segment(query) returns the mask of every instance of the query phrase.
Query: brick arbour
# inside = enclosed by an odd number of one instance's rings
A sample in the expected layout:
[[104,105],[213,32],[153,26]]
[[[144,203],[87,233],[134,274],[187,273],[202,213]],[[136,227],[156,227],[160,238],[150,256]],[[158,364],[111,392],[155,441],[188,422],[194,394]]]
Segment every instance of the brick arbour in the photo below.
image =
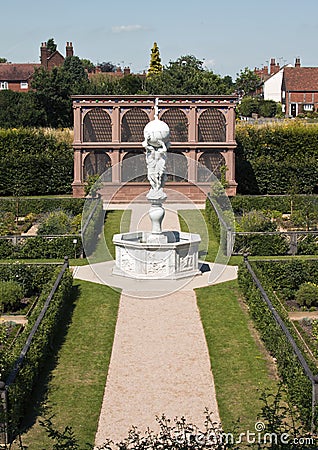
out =
[[[139,193],[145,191],[146,169],[142,145],[144,126],[155,117],[155,96],[111,96],[73,96],[74,120],[74,168],[73,197],[80,197],[84,196],[84,183],[89,175],[100,174],[109,168],[104,191],[122,191],[117,195],[124,201],[130,201]],[[169,152],[180,154],[179,164],[168,159],[167,168],[170,173],[166,186],[175,189],[190,198],[194,197],[199,201],[204,200],[204,192],[208,191],[211,180],[206,175],[208,169],[220,178],[220,166],[226,166],[227,191],[229,195],[236,195],[235,168],[235,112],[236,96],[191,96],[160,96],[159,101],[159,118],[167,123],[171,131],[171,144]],[[198,189],[195,184],[203,184]],[[140,173],[140,166],[145,173]],[[132,176],[135,170],[137,176]],[[139,154],[138,158],[131,157]],[[201,171],[200,167],[207,168]],[[112,183],[107,188],[107,183]]]

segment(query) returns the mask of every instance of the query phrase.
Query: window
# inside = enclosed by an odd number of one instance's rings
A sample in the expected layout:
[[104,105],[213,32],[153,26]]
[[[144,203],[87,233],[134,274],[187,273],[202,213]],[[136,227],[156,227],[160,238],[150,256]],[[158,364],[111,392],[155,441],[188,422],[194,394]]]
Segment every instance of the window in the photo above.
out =
[[5,82],[0,82],[0,90],[4,90],[8,89],[8,82],[4,81]]
[[310,112],[314,110],[314,105],[312,104],[304,104],[303,106],[303,110],[307,112]]
[[20,82],[20,88],[23,89],[28,89],[28,82]]

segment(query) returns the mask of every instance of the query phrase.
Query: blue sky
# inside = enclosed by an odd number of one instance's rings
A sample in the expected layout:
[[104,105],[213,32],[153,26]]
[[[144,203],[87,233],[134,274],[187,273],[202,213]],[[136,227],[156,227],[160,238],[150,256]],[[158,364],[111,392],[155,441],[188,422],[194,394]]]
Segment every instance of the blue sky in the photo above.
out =
[[245,67],[260,67],[273,57],[282,64],[287,63],[294,63],[295,57],[300,57],[303,66],[318,66],[318,0],[267,0],[262,2],[258,0],[160,0],[156,2],[149,0],[57,0],[53,1],[37,0],[26,2],[26,0],[4,1],[1,6],[0,55],[12,62],[39,62],[39,44],[53,36],[59,50],[64,55],[66,41],[72,41],[76,56],[89,59],[93,62],[111,61],[115,64],[129,65],[133,72],[141,72],[148,69],[151,48],[155,40],[158,44],[163,64],[167,64],[183,55],[191,54],[205,61],[206,67],[223,76],[230,75],[235,79],[238,72]]

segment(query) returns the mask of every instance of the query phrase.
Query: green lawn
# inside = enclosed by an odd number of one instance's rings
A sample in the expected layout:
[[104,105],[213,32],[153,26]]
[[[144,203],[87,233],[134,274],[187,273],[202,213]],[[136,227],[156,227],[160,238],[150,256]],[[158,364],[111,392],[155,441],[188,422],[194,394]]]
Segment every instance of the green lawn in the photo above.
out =
[[248,430],[254,431],[254,426],[257,419],[257,414],[260,413],[262,404],[259,399],[261,393],[266,388],[275,390],[278,382],[275,368],[252,325],[247,313],[239,300],[240,295],[236,280],[196,290],[198,304],[209,350],[211,365],[215,383],[217,399],[222,423],[225,430],[229,432],[233,429],[233,424],[240,418],[239,433]]
[[29,412],[28,419],[31,423],[28,430],[22,437],[23,445],[29,445],[30,450],[41,450],[50,448],[50,442],[45,431],[39,424],[38,412],[48,407],[48,415],[54,415],[53,421],[57,429],[63,430],[66,425],[71,426],[82,447],[87,443],[93,444],[98,422],[112,347],[120,294],[106,286],[83,281],[75,280],[73,289],[74,301],[70,308],[56,345],[58,349],[57,354],[47,363],[46,372],[38,384],[35,395],[38,401],[37,409]]

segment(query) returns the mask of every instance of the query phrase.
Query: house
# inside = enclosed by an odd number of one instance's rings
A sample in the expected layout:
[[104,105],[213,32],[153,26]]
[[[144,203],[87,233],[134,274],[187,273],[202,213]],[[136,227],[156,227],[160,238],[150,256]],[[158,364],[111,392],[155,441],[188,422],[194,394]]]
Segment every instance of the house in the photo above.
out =
[[280,68],[266,79],[263,84],[263,96],[264,100],[272,100],[276,102],[282,102],[282,84],[283,76],[284,72],[287,67],[293,67],[289,64]]
[[286,67],[284,71],[282,83],[282,102],[286,116],[295,117],[302,113],[314,112],[318,112],[318,67],[301,67],[300,58],[296,58],[295,67]]
[[27,92],[30,87],[30,81],[33,74],[36,68],[40,68],[41,64],[31,63],[23,63],[19,64],[11,63],[0,63],[0,90],[4,90],[9,89],[13,91],[20,92]]
[[[42,67],[47,70],[52,70],[53,67],[60,66],[62,65],[65,59],[63,55],[57,50],[51,53],[47,46],[46,42],[41,44],[40,51],[40,63],[12,63],[8,62],[4,63],[0,63],[0,90],[4,90],[9,89],[18,92],[27,92],[30,88],[31,79],[34,73],[35,69]],[[72,42],[66,42],[66,56],[73,56],[74,52]]]

